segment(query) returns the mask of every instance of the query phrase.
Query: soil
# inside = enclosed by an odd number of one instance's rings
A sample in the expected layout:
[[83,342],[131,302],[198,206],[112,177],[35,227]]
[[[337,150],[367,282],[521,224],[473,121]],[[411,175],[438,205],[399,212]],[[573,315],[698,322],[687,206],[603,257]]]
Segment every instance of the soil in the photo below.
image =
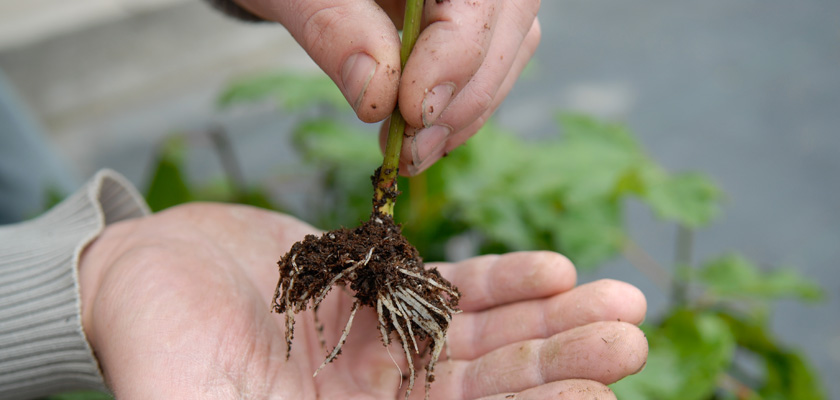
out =
[[314,374],[338,356],[351,327],[356,310],[362,306],[371,307],[377,311],[382,342],[387,346],[393,335],[400,341],[408,361],[410,370],[408,396],[416,378],[411,349],[419,358],[430,348],[430,359],[426,366],[426,395],[430,384],[434,379],[434,368],[446,339],[446,334],[452,314],[459,312],[457,306],[460,293],[452,284],[443,278],[435,268],[426,269],[418,252],[402,235],[400,228],[389,215],[374,213],[368,221],[353,229],[344,228],[328,232],[320,236],[307,235],[302,242],[295,243],[287,254],[278,262],[280,277],[273,301],[273,311],[286,314],[286,331],[287,351],[291,350],[294,331],[294,314],[312,307],[317,312],[317,307],[334,285],[343,285],[350,288],[355,299],[349,320],[337,345]]

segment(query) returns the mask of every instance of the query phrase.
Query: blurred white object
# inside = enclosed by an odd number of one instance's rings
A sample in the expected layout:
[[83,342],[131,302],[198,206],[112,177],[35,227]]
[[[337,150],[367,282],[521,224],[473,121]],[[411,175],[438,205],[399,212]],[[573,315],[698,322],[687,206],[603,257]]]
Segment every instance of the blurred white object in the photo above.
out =
[[571,86],[564,95],[563,103],[568,109],[608,119],[622,119],[630,113],[635,101],[635,92],[629,83],[613,82],[586,82]]

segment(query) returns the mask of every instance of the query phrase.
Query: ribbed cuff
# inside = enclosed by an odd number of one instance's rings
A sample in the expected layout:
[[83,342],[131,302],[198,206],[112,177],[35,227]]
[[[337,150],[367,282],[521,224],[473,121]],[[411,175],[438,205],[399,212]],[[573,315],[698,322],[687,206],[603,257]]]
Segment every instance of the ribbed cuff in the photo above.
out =
[[230,16],[244,21],[257,22],[265,22],[266,20],[252,13],[246,9],[240,6],[232,0],[204,0],[213,7]]
[[105,170],[99,172],[81,189],[45,214],[33,220],[13,225],[0,226],[0,399],[27,399],[70,390],[89,389],[107,391],[96,360],[86,339],[81,323],[77,268],[80,255],[84,248],[99,235],[106,225],[125,219],[141,217],[149,213],[148,207],[131,184],[116,172]]

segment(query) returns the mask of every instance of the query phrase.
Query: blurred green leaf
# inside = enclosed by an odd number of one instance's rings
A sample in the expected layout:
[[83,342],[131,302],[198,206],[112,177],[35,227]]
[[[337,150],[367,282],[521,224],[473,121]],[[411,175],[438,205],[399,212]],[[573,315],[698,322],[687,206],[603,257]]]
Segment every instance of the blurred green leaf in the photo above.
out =
[[450,214],[464,219],[467,225],[476,228],[493,241],[503,244],[505,250],[551,249],[563,252],[582,267],[591,266],[615,256],[623,242],[622,199],[638,190],[628,185],[629,177],[649,162],[626,129],[619,125],[601,123],[587,117],[569,114],[559,117],[565,135],[536,142],[524,141],[490,123],[465,146],[453,152],[445,162],[431,168],[443,171]]
[[762,271],[753,263],[738,254],[728,254],[712,260],[697,269],[688,269],[689,279],[696,280],[705,284],[710,294],[720,297],[745,298],[745,297],[769,300],[783,298],[794,298],[802,300],[814,301],[823,298],[823,291],[818,285],[808,280],[792,269],[778,269],[770,271]]
[[[377,163],[381,163],[382,155],[376,143],[376,135],[371,132],[362,130],[341,121],[330,119],[315,119],[302,122],[293,133],[293,142],[296,148],[308,162],[316,163],[327,163],[337,165],[373,165],[369,172],[371,175]],[[358,170],[361,166],[352,169]]]
[[708,224],[718,213],[722,193],[705,175],[697,173],[683,173],[670,176],[662,174],[646,174],[647,182],[643,198],[661,218],[677,221],[677,222],[688,227],[695,228]]
[[47,210],[57,205],[66,198],[69,194],[63,190],[53,185],[49,185],[46,189],[44,195],[44,205],[43,210]]
[[560,217],[555,226],[556,232],[554,236],[556,243],[555,248],[563,249],[575,264],[584,267],[592,267],[613,257],[621,248],[624,242],[625,234],[622,224],[620,207],[613,202],[602,200],[568,208]]
[[241,79],[234,82],[220,95],[217,101],[219,106],[223,108],[242,103],[252,103],[262,101],[270,98],[277,102],[278,106],[290,111],[305,109],[314,106],[324,104],[330,105],[338,109],[350,109],[344,97],[334,83],[327,77],[323,75],[308,75],[291,72],[280,72],[260,75]]
[[622,124],[604,122],[583,114],[562,112],[556,117],[566,136],[567,140],[574,142],[580,140],[587,141],[591,140],[595,141],[602,142],[611,147],[621,148],[630,152],[639,152],[638,144],[628,129]]
[[187,147],[182,136],[173,136],[168,138],[158,153],[155,168],[145,196],[148,204],[152,211],[158,211],[193,200],[194,197],[183,174],[183,158]]
[[814,400],[827,399],[815,369],[807,363],[803,355],[797,352],[789,351],[779,351],[774,353],[764,355],[767,362],[767,378],[765,386],[758,391],[767,399],[810,399]]
[[249,205],[270,210],[282,211],[270,198],[270,197],[264,189],[256,187],[247,190],[243,193],[239,194],[232,199],[234,203]]
[[620,381],[611,386],[621,400],[662,399],[699,400],[710,398],[715,391],[719,377],[728,369],[733,360],[735,348],[735,339],[724,320],[713,314],[684,309],[675,311],[656,328],[646,327],[646,334],[650,347],[647,364],[644,371]]
[[719,317],[726,322],[730,330],[736,338],[738,345],[752,352],[761,358],[764,364],[765,374],[757,391],[765,399],[809,399],[818,400],[827,398],[822,385],[818,378],[817,370],[798,352],[782,347],[777,340],[770,332],[766,320],[758,318],[750,318],[720,311]]

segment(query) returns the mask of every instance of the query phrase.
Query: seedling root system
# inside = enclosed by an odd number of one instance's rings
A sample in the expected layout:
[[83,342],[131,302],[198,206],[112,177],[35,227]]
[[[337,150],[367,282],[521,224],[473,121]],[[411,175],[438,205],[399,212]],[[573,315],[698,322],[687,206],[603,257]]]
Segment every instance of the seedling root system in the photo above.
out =
[[295,314],[311,307],[314,311],[319,340],[324,348],[323,326],[317,317],[318,307],[335,285],[349,288],[354,300],[348,320],[336,345],[315,372],[315,376],[339,355],[351,329],[356,312],[364,305],[376,310],[382,343],[387,347],[391,342],[391,335],[395,333],[402,346],[409,368],[407,398],[413,388],[417,373],[414,364],[414,355],[422,360],[426,349],[430,350],[426,370],[426,398],[434,378],[434,369],[446,341],[446,334],[453,314],[460,312],[457,307],[460,296],[458,289],[440,275],[436,268],[426,269],[417,250],[404,238],[392,217],[375,211],[370,220],[353,229],[344,228],[328,232],[320,236],[307,235],[302,242],[295,243],[287,254],[278,262],[280,277],[273,299],[273,312],[285,313],[287,353],[288,359],[294,336]]

